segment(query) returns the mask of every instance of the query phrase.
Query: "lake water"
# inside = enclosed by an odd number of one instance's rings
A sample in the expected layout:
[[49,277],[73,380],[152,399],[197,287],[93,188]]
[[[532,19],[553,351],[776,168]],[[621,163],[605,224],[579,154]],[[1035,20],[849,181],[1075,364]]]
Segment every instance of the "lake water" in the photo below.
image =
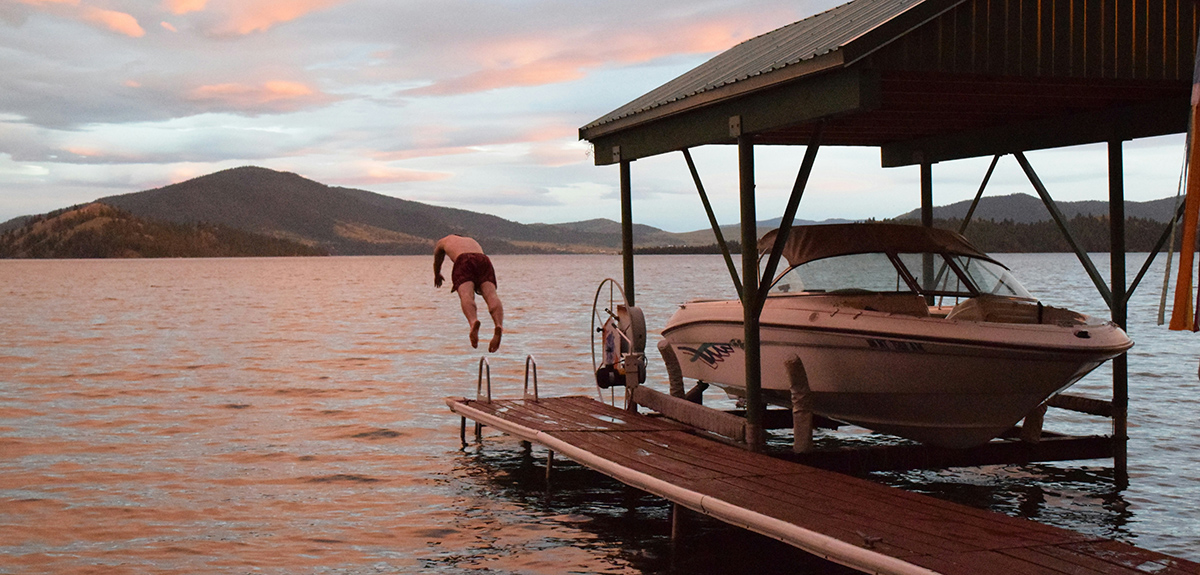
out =
[[[474,394],[480,350],[471,349],[456,297],[432,287],[430,257],[338,257],[283,259],[0,261],[0,573],[739,573],[828,572],[834,568],[781,544],[713,522],[697,520],[679,551],[671,552],[668,504],[560,459],[555,466],[552,491],[545,491],[542,448],[527,452],[511,438],[486,430],[482,444],[460,445],[459,423],[442,398]],[[1117,488],[1109,460],[871,475],[887,483],[1200,561],[1200,389],[1196,335],[1154,326],[1163,257],[1131,303],[1129,487]],[[525,355],[536,355],[542,395],[592,394],[590,336],[593,297],[602,278],[622,276],[616,256],[497,256],[496,263],[508,328],[500,352],[489,356],[495,396],[520,394]],[[637,297],[652,332],[661,328],[677,303],[694,296],[732,297],[731,283],[720,256],[638,256]],[[1066,254],[1000,255],[1032,292],[1048,303],[1106,316],[1105,307],[1073,255]],[[1051,409],[1047,430],[1105,434],[1108,421]],[[1111,376],[1106,365],[1077,385],[1074,391],[1110,398]],[[651,377],[666,387],[651,335]],[[871,442],[871,433],[849,431],[837,435]],[[1131,277],[1143,256],[1130,255]],[[1106,278],[1106,255],[1095,256]]]

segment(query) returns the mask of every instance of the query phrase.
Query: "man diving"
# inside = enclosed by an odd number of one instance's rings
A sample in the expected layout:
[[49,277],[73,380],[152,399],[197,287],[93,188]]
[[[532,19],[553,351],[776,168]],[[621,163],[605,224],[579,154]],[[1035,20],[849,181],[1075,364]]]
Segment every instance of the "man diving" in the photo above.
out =
[[463,312],[470,326],[469,336],[472,347],[478,346],[481,323],[478,318],[474,294],[482,295],[494,324],[494,333],[488,348],[488,352],[494,352],[499,348],[503,332],[503,307],[497,293],[495,271],[489,258],[484,253],[479,243],[472,238],[451,234],[437,241],[434,250],[434,287],[441,287],[445,278],[441,275],[441,268],[444,258],[449,257],[453,263],[452,278],[452,290],[458,294]]

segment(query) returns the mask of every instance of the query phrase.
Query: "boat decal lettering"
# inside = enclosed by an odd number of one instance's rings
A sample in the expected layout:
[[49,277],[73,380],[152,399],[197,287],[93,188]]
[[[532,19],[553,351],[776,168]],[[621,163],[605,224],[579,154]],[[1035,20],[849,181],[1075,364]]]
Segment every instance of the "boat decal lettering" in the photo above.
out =
[[873,338],[867,338],[866,341],[869,348],[877,350],[916,353],[924,353],[923,343],[915,342],[903,341]]
[[699,361],[711,368],[715,368],[734,353],[734,346],[730,344],[714,343],[704,343],[695,348],[680,346],[677,348],[690,355],[690,360],[692,363]]

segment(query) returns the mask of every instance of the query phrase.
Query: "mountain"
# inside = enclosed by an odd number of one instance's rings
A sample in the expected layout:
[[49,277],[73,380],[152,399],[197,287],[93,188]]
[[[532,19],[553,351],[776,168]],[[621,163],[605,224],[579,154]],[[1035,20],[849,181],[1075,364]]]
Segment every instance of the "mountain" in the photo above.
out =
[[[420,203],[356,189],[328,186],[295,174],[256,167],[241,167],[146,191],[106,197],[96,200],[142,220],[192,226],[203,223],[294,242],[339,255],[400,254],[429,254],[436,239],[453,232],[474,237],[492,253],[618,253],[621,247],[621,224],[604,218],[558,224],[523,224],[487,214]],[[635,249],[676,253],[716,252],[714,234],[707,228],[685,233],[673,233],[649,226],[633,225]],[[1029,224],[1047,219],[1045,208],[1037,198],[1023,194],[984,198],[973,219]],[[1126,202],[1127,216],[1151,221],[1166,221],[1175,208],[1173,197],[1149,202]],[[1107,214],[1106,201],[1064,202],[1059,205],[1068,218]],[[934,208],[936,218],[952,220],[965,214],[969,201]],[[1006,239],[1011,234],[1031,234],[1011,226],[998,228],[993,235],[998,245],[1016,245]],[[0,233],[14,230],[42,216],[25,216],[0,224]],[[741,240],[737,223],[721,227],[727,242]],[[779,218],[758,221],[759,235],[778,226]],[[848,220],[800,221],[796,224],[841,223]],[[920,211],[913,211],[899,218],[917,218]],[[974,234],[984,234],[983,228],[972,228]]]
[[[1018,193],[1004,196],[982,197],[972,217],[973,220],[989,220],[1000,222],[1007,220],[1017,223],[1028,224],[1051,220],[1050,214],[1041,199],[1031,195]],[[1175,198],[1169,197],[1156,200],[1143,202],[1125,201],[1126,217],[1144,219],[1159,222],[1167,222],[1173,217],[1176,207]],[[1090,201],[1056,202],[1064,217],[1069,220],[1079,216],[1108,216],[1108,201]],[[933,208],[933,218],[947,220],[954,219],[961,220],[970,208],[972,202],[968,200]],[[897,216],[895,219],[920,219],[920,209]]]
[[[223,171],[157,189],[102,198],[97,200],[141,217],[182,223],[210,222],[321,247],[334,254],[351,255],[376,254],[428,254],[437,239],[451,233],[473,236],[491,253],[552,253],[611,252],[621,249],[620,225],[613,221],[610,226],[599,220],[558,225],[540,224],[528,225],[485,214],[415,202],[356,189],[328,186],[295,174],[256,167],[243,167]],[[650,226],[637,226],[635,243],[670,241],[671,234]]]
[[324,250],[286,240],[251,233],[221,225],[207,224],[183,224],[154,221],[135,217],[126,212],[105,204],[93,203],[26,219],[21,227],[0,233],[0,258],[83,258],[304,256],[325,255]]

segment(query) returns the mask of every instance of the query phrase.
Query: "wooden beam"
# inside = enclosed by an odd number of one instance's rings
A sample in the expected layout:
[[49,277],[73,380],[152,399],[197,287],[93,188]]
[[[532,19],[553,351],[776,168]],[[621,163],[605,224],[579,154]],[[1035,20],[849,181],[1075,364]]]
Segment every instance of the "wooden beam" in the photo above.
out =
[[1112,417],[1113,413],[1113,405],[1111,401],[1104,400],[1077,395],[1060,393],[1053,396],[1046,402],[1048,406],[1087,414],[1105,417]]
[[1183,132],[1187,129],[1189,101],[1186,96],[1127,106],[1058,117],[1045,118],[982,129],[889,143],[881,146],[882,167],[895,167],[919,164],[923,161],[935,162],[1110,141],[1113,137],[1124,140]]
[[746,419],[680,398],[661,393],[641,384],[632,390],[633,398],[637,404],[657,412],[672,420],[741,442],[745,442]]
[[[732,100],[720,102],[682,114],[672,115],[593,139],[586,133],[581,133],[581,138],[590,140],[596,150],[607,150],[620,146],[622,162],[707,144],[734,144],[737,138],[730,136],[728,119],[740,115],[742,132],[748,135],[849,113],[868,111],[879,107],[879,77],[877,72],[869,70],[839,70],[770,88]],[[594,153],[595,165],[608,165],[616,162],[610,153]]]
[[913,469],[942,469],[950,467],[1025,463],[1052,461],[1112,458],[1114,450],[1114,439],[1106,436],[1079,437],[1045,435],[1036,443],[1011,440],[994,440],[984,445],[968,449],[953,449],[916,445],[907,445],[815,451],[799,454],[787,452],[772,452],[773,456],[802,464],[845,473],[863,473],[875,471],[895,471]]

